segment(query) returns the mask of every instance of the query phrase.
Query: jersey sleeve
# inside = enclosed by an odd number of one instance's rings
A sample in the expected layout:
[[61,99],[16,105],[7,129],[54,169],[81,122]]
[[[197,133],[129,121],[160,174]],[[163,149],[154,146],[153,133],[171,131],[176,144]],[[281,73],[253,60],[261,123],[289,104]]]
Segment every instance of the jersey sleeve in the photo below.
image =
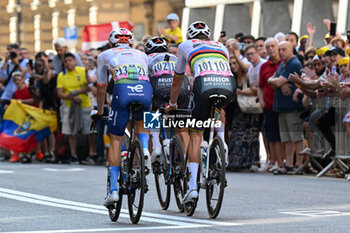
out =
[[175,76],[179,76],[184,75],[186,67],[186,58],[185,53],[183,49],[183,45],[185,44],[180,44],[179,48],[178,49],[178,56],[175,67]]
[[107,73],[107,67],[104,63],[103,54],[99,54],[97,60],[97,84],[101,86],[103,86],[107,85],[108,74]]
[[56,88],[63,88],[62,76],[63,78],[62,72],[60,72],[57,77],[57,83]]

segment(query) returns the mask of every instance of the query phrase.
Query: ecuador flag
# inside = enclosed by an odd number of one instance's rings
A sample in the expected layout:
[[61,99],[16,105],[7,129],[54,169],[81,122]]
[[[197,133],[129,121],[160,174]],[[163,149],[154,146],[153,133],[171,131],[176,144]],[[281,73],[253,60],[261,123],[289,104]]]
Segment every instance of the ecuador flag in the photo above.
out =
[[57,127],[57,117],[54,111],[45,110],[27,105],[20,102],[16,100],[12,100],[4,115],[4,117],[0,131],[0,147],[17,152],[29,152],[33,149],[45,138],[49,136],[50,132],[54,132]]

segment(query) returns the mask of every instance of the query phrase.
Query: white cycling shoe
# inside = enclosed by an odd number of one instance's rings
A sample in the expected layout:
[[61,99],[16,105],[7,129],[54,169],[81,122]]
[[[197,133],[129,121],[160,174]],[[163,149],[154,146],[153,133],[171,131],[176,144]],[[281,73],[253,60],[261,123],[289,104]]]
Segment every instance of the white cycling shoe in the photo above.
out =
[[152,164],[156,162],[157,162],[161,163],[162,161],[161,160],[161,156],[162,152],[161,148],[157,147],[158,148],[154,148],[152,152],[151,159]]
[[114,191],[111,193],[109,193],[105,199],[104,204],[103,202],[104,207],[105,205],[106,207],[111,205],[119,201],[119,196],[118,191],[114,190],[116,191]]
[[148,175],[151,171],[151,157],[150,153],[148,149],[144,149],[144,153],[145,167],[146,175]]
[[189,202],[193,201],[193,200],[198,198],[198,191],[195,189],[191,189],[193,190],[188,190],[183,199],[182,202],[185,204]]

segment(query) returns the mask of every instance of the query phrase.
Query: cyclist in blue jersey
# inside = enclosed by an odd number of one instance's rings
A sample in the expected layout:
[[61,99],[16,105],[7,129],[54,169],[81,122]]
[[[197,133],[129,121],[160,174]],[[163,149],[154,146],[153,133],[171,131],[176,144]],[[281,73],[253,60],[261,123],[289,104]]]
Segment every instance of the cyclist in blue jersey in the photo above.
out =
[[[105,51],[98,55],[97,62],[97,109],[96,118],[101,118],[103,113],[103,109],[107,85],[108,71],[111,73],[115,84],[114,86],[108,122],[108,132],[111,136],[111,146],[108,152],[108,158],[110,177],[110,191],[103,204],[107,206],[111,205],[119,200],[118,191],[118,180],[121,162],[121,150],[124,132],[129,120],[129,111],[128,104],[132,102],[143,103],[143,111],[149,111],[152,103],[152,88],[149,82],[148,71],[148,59],[146,55],[140,51],[132,48],[133,36],[131,32],[124,28],[120,28],[110,33],[109,38],[111,49]],[[139,111],[136,115],[136,134],[141,142],[144,150],[145,161],[150,160],[150,154],[148,150],[149,132],[144,129],[142,120],[143,112]]]

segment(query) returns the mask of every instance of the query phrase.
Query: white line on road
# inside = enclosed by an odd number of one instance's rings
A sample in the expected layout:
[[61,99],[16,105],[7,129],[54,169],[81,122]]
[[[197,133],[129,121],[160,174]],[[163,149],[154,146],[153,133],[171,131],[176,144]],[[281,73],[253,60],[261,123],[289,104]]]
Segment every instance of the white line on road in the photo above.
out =
[[[73,206],[51,202],[24,197],[16,195],[0,192],[0,197],[26,202],[54,207],[58,207],[61,208],[74,210],[99,214],[108,215],[108,214],[107,210],[92,209],[90,208],[83,207]],[[195,224],[179,222],[179,221],[164,220],[141,216],[141,221],[153,222],[158,223],[174,225],[179,226],[189,225],[193,225]],[[129,218],[129,215],[121,213],[119,217],[125,218]]]
[[329,217],[342,216],[346,216],[350,215],[350,212],[343,212],[332,210],[306,210],[302,211],[298,211],[280,212],[280,213],[284,214],[300,216],[313,217]]
[[67,168],[63,169],[51,168],[43,168],[41,169],[45,171],[60,172],[74,172],[87,170],[84,168]]
[[[53,230],[33,231],[24,231],[6,232],[9,233],[22,233],[20,232],[27,233],[58,233],[79,232],[103,232],[124,231],[144,231],[149,230],[147,231],[156,230],[161,230],[174,229],[174,226],[162,226],[146,227],[142,227],[132,226],[134,227],[118,228],[106,228],[86,229],[81,229],[61,230]],[[193,228],[214,227],[211,225],[191,225],[189,226],[176,226],[176,229],[186,229]]]
[[[77,206],[78,207],[89,208],[106,211],[106,208],[102,206],[72,201],[55,198],[50,197],[41,195],[34,194],[18,191],[4,188],[0,188],[0,192],[2,192],[31,198],[36,199],[43,200],[48,202],[52,202],[61,204]],[[241,225],[243,224],[228,222],[216,221],[204,219],[198,219],[182,217],[166,215],[154,213],[146,212],[142,211],[142,216],[148,217],[155,218],[161,221],[160,219],[164,219],[169,220],[178,221],[182,223],[187,222],[192,222],[192,223],[217,225],[226,226],[230,226]],[[128,213],[128,209],[122,209],[121,212],[126,214]],[[178,224],[173,224],[176,225]]]
[[6,170],[0,170],[0,174],[10,174],[14,173],[14,171]]

